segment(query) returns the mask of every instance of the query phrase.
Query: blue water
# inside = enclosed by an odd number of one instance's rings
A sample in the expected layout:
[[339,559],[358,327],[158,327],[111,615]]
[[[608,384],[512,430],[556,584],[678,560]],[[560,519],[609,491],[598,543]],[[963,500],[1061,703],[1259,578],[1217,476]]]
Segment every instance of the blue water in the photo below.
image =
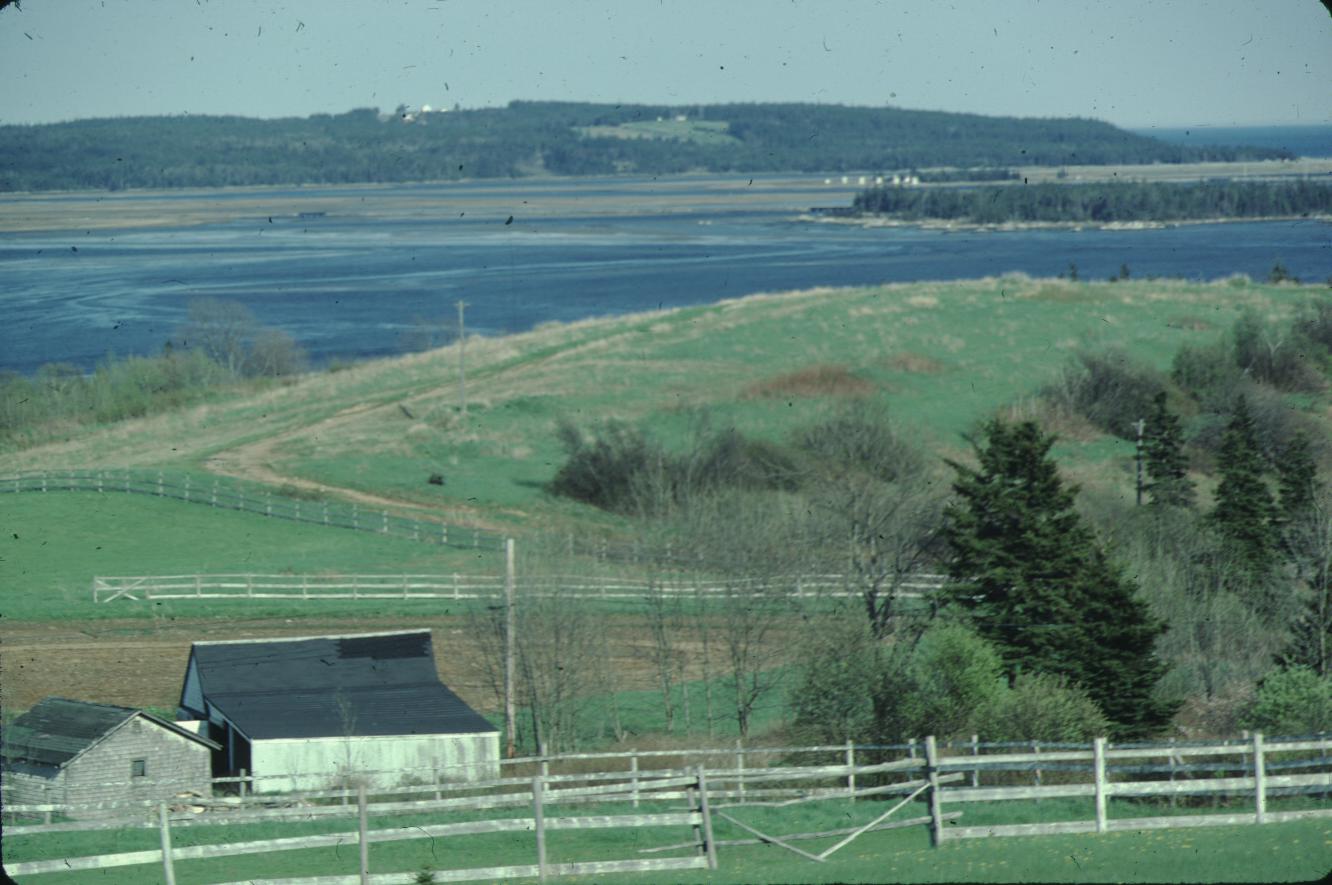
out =
[[[541,323],[705,303],[757,292],[902,281],[971,278],[1017,271],[1037,276],[1058,276],[1075,263],[1082,279],[1107,278],[1127,263],[1133,275],[1212,279],[1238,272],[1262,279],[1278,260],[1298,277],[1320,281],[1332,277],[1332,224],[1307,221],[1184,226],[1140,231],[953,232],[904,228],[868,230],[848,226],[797,222],[790,212],[687,212],[662,215],[522,219],[511,223],[463,218],[392,221],[346,217],[245,221],[205,226],[88,233],[0,234],[0,368],[29,373],[43,363],[63,360],[88,370],[103,356],[157,353],[183,322],[189,301],[204,296],[240,301],[251,308],[261,323],[285,329],[319,361],[397,354],[420,320],[452,322],[458,298],[467,301],[468,330],[487,335],[524,330]],[[594,185],[615,190],[614,179]],[[476,187],[518,187],[501,182]],[[549,187],[579,187],[566,181]]]
[[1137,133],[1172,143],[1197,146],[1235,145],[1283,149],[1297,156],[1323,158],[1332,157],[1332,125],[1301,125],[1297,126],[1267,126],[1259,127],[1203,126],[1184,128],[1152,128],[1131,130]]

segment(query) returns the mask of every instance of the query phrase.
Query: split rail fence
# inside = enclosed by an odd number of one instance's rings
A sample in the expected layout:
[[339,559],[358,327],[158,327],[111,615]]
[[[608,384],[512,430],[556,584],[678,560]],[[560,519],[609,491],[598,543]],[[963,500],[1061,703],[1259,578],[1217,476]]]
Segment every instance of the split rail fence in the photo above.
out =
[[[428,780],[413,771],[397,772],[411,783],[370,799],[348,779],[325,790],[282,795],[252,792],[258,777],[220,779],[215,786],[239,788],[240,796],[182,797],[178,804],[119,802],[120,819],[7,826],[9,836],[89,830],[152,828],[162,832],[162,847],[153,851],[6,863],[11,874],[163,863],[181,860],[290,850],[355,841],[365,849],[374,842],[487,832],[532,831],[538,834],[536,865],[434,873],[438,881],[550,874],[693,868],[716,863],[716,848],[760,842],[775,845],[817,863],[866,832],[926,825],[935,844],[952,839],[1269,823],[1332,816],[1332,734],[1272,739],[1256,734],[1238,739],[1186,742],[1061,744],[956,742],[941,746],[932,738],[901,745],[834,745],[786,748],[753,747],[568,754],[501,761],[513,775],[473,784],[451,780],[448,769],[431,768]],[[588,865],[545,864],[543,829],[676,825],[694,828],[693,840],[640,850],[646,854],[692,849],[688,856],[658,859],[664,866],[635,866],[643,860],[595,861]],[[766,834],[740,818],[746,808],[833,800],[856,801],[901,796],[889,809],[859,827],[814,833]],[[361,821],[358,832],[171,849],[170,831],[191,826],[346,818],[356,813]],[[945,809],[982,802],[1006,803],[1073,797],[1087,798],[1086,818],[1038,823],[955,826],[966,811]],[[534,816],[367,831],[365,817],[532,806]],[[560,803],[621,803],[654,805],[651,813],[546,820],[543,808]],[[1129,816],[1146,799],[1195,802],[1243,803],[1252,810]],[[76,809],[57,805],[6,805],[6,815],[67,813]],[[714,814],[748,838],[714,841],[711,829]],[[842,836],[836,844],[818,855],[795,846],[793,841]],[[305,885],[362,881],[403,882],[405,873],[363,880],[336,877],[298,881]],[[896,820],[887,819],[914,800],[927,802],[928,814]],[[1271,801],[1300,796],[1309,807],[1274,811]],[[582,773],[575,769],[614,760],[620,768]],[[661,809],[661,803],[684,800],[685,811]],[[1111,800],[1124,800],[1112,814]]]
[[[96,576],[92,583],[93,602],[164,600],[377,600],[446,599],[455,600],[502,599],[505,591],[505,575],[456,573],[449,575],[403,574],[375,574],[361,575],[199,574],[152,576]],[[803,575],[777,579],[743,579],[720,583],[703,579],[649,579],[579,575],[553,576],[517,577],[516,589],[527,596],[634,601],[656,598],[692,599],[735,596],[779,590],[783,596],[794,599],[857,597],[862,591],[849,587],[840,575]],[[919,573],[898,584],[898,598],[920,598],[943,587],[946,576]]]

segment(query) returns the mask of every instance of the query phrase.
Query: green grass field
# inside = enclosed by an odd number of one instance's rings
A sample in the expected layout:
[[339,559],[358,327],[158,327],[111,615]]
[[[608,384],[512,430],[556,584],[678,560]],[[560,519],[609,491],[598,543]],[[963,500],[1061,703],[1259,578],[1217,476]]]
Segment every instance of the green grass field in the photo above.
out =
[[[1007,277],[967,282],[929,283],[758,296],[711,306],[545,327],[529,333],[468,343],[470,412],[464,420],[456,410],[456,352],[451,349],[373,363],[267,392],[81,433],[57,444],[0,454],[0,473],[32,469],[162,467],[180,470],[216,470],[276,487],[287,481],[317,485],[332,496],[345,489],[429,508],[445,518],[516,532],[611,531],[617,522],[588,508],[553,498],[543,488],[564,458],[553,431],[561,418],[586,426],[611,416],[637,423],[668,444],[681,445],[704,413],[714,428],[732,425],[751,435],[780,440],[856,395],[883,400],[902,425],[943,458],[966,452],[961,434],[1002,407],[1026,401],[1083,347],[1115,347],[1162,369],[1179,345],[1208,343],[1224,335],[1244,307],[1278,318],[1314,295],[1311,289],[1230,281],[1208,284],[1161,281],[1086,283]],[[1055,451],[1067,473],[1085,484],[1120,488],[1132,453],[1131,444],[1073,426]],[[1320,400],[1292,404],[1316,412],[1327,404]],[[433,471],[445,476],[444,486],[425,482]]]
[[6,576],[0,598],[6,620],[83,620],[154,616],[213,617],[305,615],[352,616],[373,613],[383,603],[321,602],[317,610],[297,602],[161,602],[152,606],[120,600],[94,606],[91,591],[92,577],[210,573],[448,573],[452,571],[502,573],[504,563],[495,552],[478,553],[364,532],[299,523],[172,500],[109,492],[8,493],[3,499],[7,530],[0,540],[0,552]]
[[[620,875],[615,881],[726,883],[807,882],[1146,882],[1311,881],[1332,871],[1332,824],[1325,820],[1277,824],[1081,835],[957,840],[932,849],[925,827],[865,834],[819,865],[772,845],[719,847],[720,870]],[[371,844],[372,872],[481,867],[535,862],[535,843],[532,834],[500,834]],[[176,878],[182,884],[265,877],[355,874],[358,850],[351,844],[335,849],[317,849],[176,863]],[[638,854],[638,848],[688,841],[690,832],[680,827],[624,830],[560,831],[548,834],[548,857],[553,862],[650,857]],[[860,826],[887,810],[886,803],[834,801],[781,809],[747,808],[729,811],[736,818],[773,835]],[[155,829],[55,835],[6,838],[5,855],[10,861],[150,849],[158,845]],[[172,842],[179,846],[350,830],[355,819],[304,824],[239,825],[176,829]],[[162,882],[161,866],[144,865],[100,872],[42,874],[29,880],[64,885],[111,881]],[[1050,820],[1088,817],[1089,809],[1055,801],[1042,803],[1021,819]],[[437,816],[371,818],[371,830],[445,822]],[[625,805],[598,807],[574,806],[549,810],[549,815],[626,814]],[[720,818],[714,819],[717,840],[744,838],[748,835]],[[840,836],[796,843],[814,854],[834,845]],[[982,823],[972,806],[966,806],[963,823]],[[924,814],[924,804],[904,808],[897,816]],[[1015,816],[996,811],[997,819],[1013,823]],[[607,881],[607,877],[579,877],[573,881]],[[454,814],[446,820],[474,819],[475,815]]]

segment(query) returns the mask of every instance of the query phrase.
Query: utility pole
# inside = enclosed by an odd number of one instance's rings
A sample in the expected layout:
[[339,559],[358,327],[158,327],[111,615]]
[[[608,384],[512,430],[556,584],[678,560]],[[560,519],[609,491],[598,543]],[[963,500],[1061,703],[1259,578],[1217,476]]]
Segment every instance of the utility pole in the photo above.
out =
[[466,304],[463,300],[456,301],[458,312],[458,334],[460,402],[461,414],[465,418],[467,414],[466,387],[465,382],[465,334],[464,311]]
[[515,744],[515,713],[514,690],[515,663],[514,650],[515,616],[515,604],[514,597],[515,585],[514,540],[507,537],[505,542],[506,560],[505,595],[506,608],[504,690],[506,741],[506,758],[514,758],[516,753]]
[[1136,465],[1136,506],[1142,506],[1144,484],[1143,479],[1143,445],[1145,420],[1139,419],[1134,425],[1137,430],[1135,459]]

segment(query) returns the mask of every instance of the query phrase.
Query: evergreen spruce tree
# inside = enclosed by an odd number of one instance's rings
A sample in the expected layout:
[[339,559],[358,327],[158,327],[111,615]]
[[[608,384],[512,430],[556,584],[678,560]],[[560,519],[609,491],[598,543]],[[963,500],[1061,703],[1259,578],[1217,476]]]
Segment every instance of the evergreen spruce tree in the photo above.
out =
[[1166,394],[1163,390],[1154,397],[1152,411],[1146,422],[1144,437],[1144,451],[1146,472],[1148,476],[1147,489],[1152,505],[1165,506],[1193,507],[1195,499],[1195,489],[1187,474],[1188,460],[1183,450],[1182,431],[1179,418],[1167,409]]
[[1274,520],[1277,513],[1265,476],[1266,465],[1257,440],[1255,429],[1245,398],[1241,395],[1237,400],[1232,417],[1223,436],[1218,457],[1218,467],[1221,477],[1216,492],[1216,504],[1211,516],[1221,536],[1233,545],[1238,564],[1252,582],[1263,583],[1269,580],[1277,564],[1278,534]]
[[1317,469],[1307,436],[1301,432],[1296,434],[1282,452],[1277,462],[1279,498],[1277,514],[1280,525],[1284,528],[1297,522],[1308,513],[1314,502],[1318,487]]
[[976,447],[978,470],[954,463],[958,501],[948,508],[945,536],[952,553],[949,600],[969,613],[979,634],[999,646],[1010,679],[1022,672],[1034,671],[1064,676],[1082,686],[1114,724],[1120,736],[1148,734],[1166,724],[1173,710],[1153,700],[1153,689],[1165,669],[1153,651],[1154,640],[1166,630],[1136,595],[1134,585],[1110,564],[1073,507],[1075,489],[1064,486],[1049,452],[1054,440],[1030,421],[1012,425],[996,420],[985,426],[983,444]]

